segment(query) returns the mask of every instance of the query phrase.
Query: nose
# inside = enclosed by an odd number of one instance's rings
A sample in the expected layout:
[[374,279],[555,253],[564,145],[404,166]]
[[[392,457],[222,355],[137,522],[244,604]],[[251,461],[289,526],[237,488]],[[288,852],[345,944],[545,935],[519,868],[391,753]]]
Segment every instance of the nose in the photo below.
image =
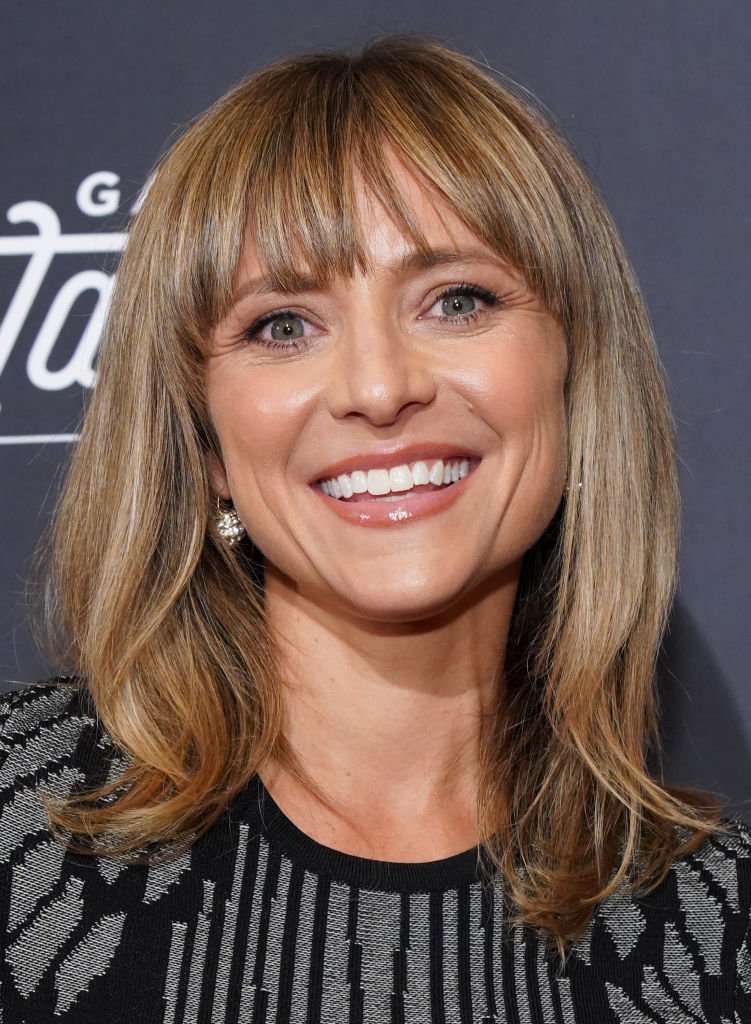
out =
[[361,416],[375,425],[385,426],[395,422],[406,407],[429,405],[435,397],[437,388],[435,368],[426,353],[418,351],[413,339],[399,329],[398,325],[380,320],[376,323],[371,322],[363,328],[362,321],[338,347],[337,364],[328,383],[328,407],[334,417]]

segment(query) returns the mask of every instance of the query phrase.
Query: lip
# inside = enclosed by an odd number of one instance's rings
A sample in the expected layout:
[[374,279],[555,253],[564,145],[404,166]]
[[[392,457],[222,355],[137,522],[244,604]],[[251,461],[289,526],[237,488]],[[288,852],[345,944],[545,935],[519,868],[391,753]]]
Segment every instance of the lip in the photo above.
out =
[[453,459],[465,457],[479,461],[482,457],[480,453],[473,449],[448,443],[428,442],[419,445],[394,446],[376,449],[348,457],[330,465],[317,472],[308,482],[311,485],[344,473],[350,474],[356,470],[379,469],[390,469],[400,465],[426,459]]
[[469,474],[450,486],[434,491],[422,492],[402,501],[352,500],[345,501],[326,495],[320,487],[311,485],[311,489],[328,507],[345,521],[364,527],[384,528],[400,526],[435,515],[448,508],[463,496],[479,465],[479,460],[471,466]]

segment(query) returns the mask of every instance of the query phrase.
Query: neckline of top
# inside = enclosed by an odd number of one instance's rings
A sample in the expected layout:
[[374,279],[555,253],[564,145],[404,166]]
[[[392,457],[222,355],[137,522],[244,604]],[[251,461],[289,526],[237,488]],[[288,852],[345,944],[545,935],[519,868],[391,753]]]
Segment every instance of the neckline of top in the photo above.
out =
[[294,863],[315,874],[320,875],[364,889],[392,892],[414,892],[455,889],[467,883],[482,881],[483,873],[478,857],[481,847],[477,846],[445,858],[423,862],[398,862],[369,859],[335,850],[318,842],[304,832],[288,818],[274,800],[259,775],[255,773],[232,804],[231,811],[235,817],[251,818],[269,842],[277,847]]

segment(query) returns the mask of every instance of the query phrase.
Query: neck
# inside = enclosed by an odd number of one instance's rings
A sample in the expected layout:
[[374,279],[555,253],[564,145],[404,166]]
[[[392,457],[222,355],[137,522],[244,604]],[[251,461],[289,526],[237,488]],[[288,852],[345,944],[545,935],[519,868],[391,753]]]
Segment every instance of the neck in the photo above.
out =
[[[481,747],[501,693],[503,662],[519,569],[488,581],[459,606],[420,622],[386,623],[363,619],[330,604],[319,594],[306,594],[271,566],[266,567],[266,603],[269,625],[278,651],[280,674],[284,681],[285,737],[311,776],[337,804],[361,822],[369,816],[395,829],[440,815],[452,820],[475,805],[479,778]],[[273,768],[268,779],[280,779]]]

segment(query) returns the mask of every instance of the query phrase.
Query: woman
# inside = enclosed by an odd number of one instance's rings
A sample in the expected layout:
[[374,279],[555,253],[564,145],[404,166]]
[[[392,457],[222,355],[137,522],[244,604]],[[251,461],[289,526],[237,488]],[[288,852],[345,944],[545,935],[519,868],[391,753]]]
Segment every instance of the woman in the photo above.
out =
[[421,39],[384,38],[354,57],[319,53],[276,64],[245,81],[194,123],[161,162],[123,256],[93,396],[56,520],[52,590],[71,676],[5,699],[3,785],[3,1020],[87,1021],[751,1021],[751,833],[706,795],[661,784],[644,767],[657,735],[653,668],[674,588],[677,512],[672,429],[658,360],[639,292],[609,216],[567,147],[532,106],[460,54]]

